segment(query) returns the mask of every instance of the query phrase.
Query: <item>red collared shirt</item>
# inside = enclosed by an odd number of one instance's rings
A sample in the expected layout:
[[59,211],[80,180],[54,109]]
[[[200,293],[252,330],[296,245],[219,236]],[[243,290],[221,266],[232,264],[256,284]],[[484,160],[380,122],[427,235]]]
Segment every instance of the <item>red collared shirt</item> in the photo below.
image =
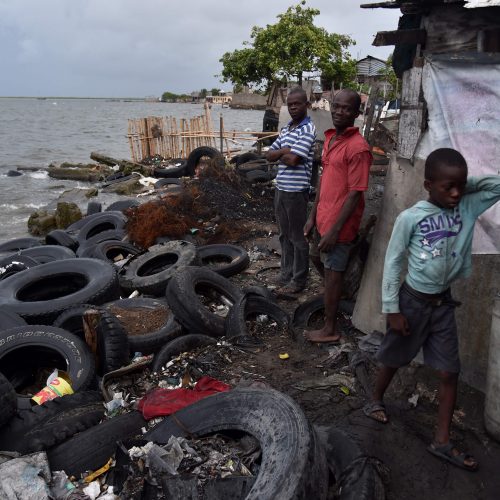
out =
[[[368,187],[369,175],[372,158],[369,145],[361,135],[357,127],[349,127],[330,145],[330,141],[336,134],[335,129],[330,129],[325,132],[325,140],[322,155],[322,161],[323,171],[321,179],[320,192],[316,216],[316,226],[322,237],[334,225],[347,198],[350,191],[366,191]],[[339,234],[338,242],[351,242],[356,237],[361,221],[365,204],[363,194],[359,200],[358,205],[343,226]]]

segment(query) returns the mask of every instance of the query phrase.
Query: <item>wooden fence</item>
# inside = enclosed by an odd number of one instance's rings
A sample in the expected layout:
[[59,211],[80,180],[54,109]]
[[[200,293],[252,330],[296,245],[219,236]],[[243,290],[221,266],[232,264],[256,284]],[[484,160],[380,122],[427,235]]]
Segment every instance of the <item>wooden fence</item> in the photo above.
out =
[[219,129],[214,132],[209,108],[205,108],[204,115],[188,119],[184,118],[178,119],[174,117],[150,117],[128,120],[128,135],[131,157],[134,162],[138,162],[147,157],[159,155],[165,158],[187,158],[193,149],[203,146],[216,147],[230,158],[232,152],[240,150],[242,145],[241,141],[250,141],[255,142],[256,138],[269,137],[278,134],[257,132],[249,132],[225,131],[221,114]]

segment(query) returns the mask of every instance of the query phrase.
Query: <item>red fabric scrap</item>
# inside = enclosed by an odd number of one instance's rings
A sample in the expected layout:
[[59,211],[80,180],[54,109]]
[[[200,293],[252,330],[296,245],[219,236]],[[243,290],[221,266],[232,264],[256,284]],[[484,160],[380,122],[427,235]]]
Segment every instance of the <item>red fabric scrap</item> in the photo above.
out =
[[206,397],[220,392],[224,392],[230,390],[230,386],[222,382],[207,376],[202,376],[195,385],[193,389],[187,389],[183,388],[175,389],[169,389],[157,388],[146,395],[138,402],[138,408],[143,414],[144,418],[148,420],[157,417],[169,415]]

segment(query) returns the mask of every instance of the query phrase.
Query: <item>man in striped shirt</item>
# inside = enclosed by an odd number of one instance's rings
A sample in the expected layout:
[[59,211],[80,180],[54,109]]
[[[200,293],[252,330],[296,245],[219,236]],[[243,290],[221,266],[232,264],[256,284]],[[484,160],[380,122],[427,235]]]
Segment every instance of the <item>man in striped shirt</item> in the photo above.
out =
[[306,92],[300,87],[290,89],[287,99],[287,106],[292,120],[283,128],[267,154],[267,160],[273,162],[278,161],[278,173],[276,178],[275,205],[275,212],[279,230],[279,237],[281,248],[281,268],[278,292],[287,294],[300,292],[305,286],[309,269],[309,247],[303,231],[307,218],[307,209],[312,171],[313,155],[313,148],[316,136],[315,126],[307,115],[308,101]]

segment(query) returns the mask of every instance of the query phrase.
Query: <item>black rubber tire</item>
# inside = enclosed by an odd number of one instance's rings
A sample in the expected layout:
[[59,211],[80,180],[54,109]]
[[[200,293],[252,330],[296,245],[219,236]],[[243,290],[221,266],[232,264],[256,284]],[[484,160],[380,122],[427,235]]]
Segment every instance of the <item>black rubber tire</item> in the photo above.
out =
[[115,452],[117,441],[122,441],[141,434],[141,428],[147,423],[139,411],[132,412],[114,417],[82,432],[61,444],[52,448],[47,451],[49,463],[51,470],[63,470],[69,475],[78,476],[82,473],[90,470],[94,471],[103,466]]
[[[324,310],[324,298],[323,294],[312,298],[299,305],[294,312],[293,319],[293,325],[298,328],[307,328],[312,316],[317,313]],[[339,302],[338,310],[348,315],[352,315],[355,302],[348,300],[341,299]]]
[[167,168],[155,167],[153,171],[153,175],[158,178],[178,178],[182,177],[186,175],[186,169],[187,161],[184,159],[177,158],[169,161],[169,164],[176,166]]
[[84,257],[89,248],[94,248],[96,245],[105,241],[121,241],[126,235],[126,231],[123,229],[109,229],[101,232],[93,236],[82,242],[76,251],[76,255],[79,257]]
[[328,480],[328,473],[325,455],[319,444],[314,431],[300,407],[288,396],[272,389],[264,390],[244,388],[213,395],[176,412],[175,417],[166,418],[143,437],[160,445],[166,443],[171,436],[192,436],[196,438],[222,431],[238,431],[250,434],[260,442],[262,457],[259,472],[246,500],[277,499],[311,499],[324,500],[327,494]]
[[[134,176],[133,174],[127,175],[120,175],[122,176],[117,175],[118,173],[107,177],[105,181],[101,184],[102,189],[103,188],[123,182],[127,181],[133,178]],[[111,179],[109,178],[112,177]]]
[[[72,250],[76,250],[79,244],[77,240],[70,234],[66,230],[56,229],[48,233],[45,238],[46,245],[57,245],[68,248]],[[78,223],[75,223],[69,227],[76,225]],[[84,219],[80,219],[79,223],[81,221]]]
[[248,172],[245,174],[245,179],[250,182],[267,182],[274,179],[276,177],[276,173],[273,171],[272,171],[253,170]]
[[0,449],[10,451],[16,451],[23,454],[46,450],[70,438],[77,433],[98,424],[104,415],[104,407],[102,397],[98,392],[90,391],[77,393],[56,398],[41,405],[37,405],[25,410],[20,410],[17,414],[0,432]]
[[240,298],[231,309],[226,317],[225,326],[225,333],[228,340],[234,341],[238,342],[238,337],[244,337],[248,336],[246,322],[249,317],[259,314],[264,314],[268,316],[280,325],[287,328],[289,333],[292,338],[296,337],[295,332],[292,326],[290,316],[280,307],[274,302],[266,298],[251,293]]
[[190,332],[202,332],[210,336],[219,337],[224,335],[224,317],[211,312],[208,308],[204,306],[196,291],[204,292],[212,290],[221,295],[234,304],[242,295],[241,290],[224,277],[208,269],[201,267],[188,267],[181,273],[177,273],[170,281],[166,293],[167,300],[177,320]]
[[[121,212],[115,211],[109,211],[95,214],[86,217],[87,221],[80,229],[77,236],[77,239],[80,245],[87,243],[91,238],[104,231],[124,229],[127,219],[125,215]],[[94,239],[93,243],[98,243]]]
[[112,264],[98,259],[85,259],[68,259],[39,265],[3,280],[0,290],[0,305],[5,305],[21,316],[30,324],[39,323],[52,324],[56,317],[68,308],[82,303],[101,304],[119,297],[119,287],[116,269]]
[[175,339],[163,346],[159,352],[154,357],[152,362],[151,369],[153,372],[157,372],[161,370],[163,366],[173,358],[184,352],[191,351],[198,348],[216,344],[217,340],[209,336],[201,334],[188,334]]
[[251,152],[247,152],[236,156],[231,159],[230,163],[234,163],[238,166],[244,163],[257,160],[266,160],[263,156],[256,153]]
[[366,456],[353,438],[343,431],[333,427],[327,428],[319,427],[318,432],[325,450],[329,468],[335,478],[335,498],[342,500],[382,500],[386,498],[384,484],[376,467],[373,463],[373,458]]
[[243,293],[246,295],[251,295],[251,294],[266,298],[267,300],[271,300],[273,301],[275,300],[273,294],[273,293],[270,289],[265,286],[255,285],[254,285],[243,288]]
[[248,267],[250,260],[248,254],[244,248],[236,245],[226,244],[213,244],[197,247],[198,255],[201,261],[201,265],[208,268],[221,275],[227,277],[232,276],[239,273]]
[[316,313],[320,311],[324,310],[324,296],[325,295],[321,294],[310,299],[304,302],[295,309],[293,316],[293,325],[297,328],[305,328],[308,326],[311,316]]
[[182,181],[178,178],[162,178],[155,182],[154,187],[156,189],[158,189],[162,187],[173,185],[182,187],[183,185]]
[[84,341],[85,337],[83,322],[83,316],[86,311],[90,309],[96,309],[100,310],[100,308],[91,304],[80,304],[67,309],[63,312],[54,320],[53,325],[54,327],[61,328],[75,335]]
[[86,214],[87,216],[102,212],[102,205],[100,202],[94,201],[90,201],[87,206],[87,210]]
[[128,363],[129,359],[129,349],[128,336],[124,328],[118,319],[109,312],[102,310],[100,319],[96,326],[96,330],[98,342],[98,355],[99,363],[97,369],[97,373],[101,376],[111,371],[117,370]]
[[97,258],[98,259],[105,260],[111,263],[114,263],[116,258],[121,255],[126,258],[132,255],[138,255],[143,252],[132,244],[127,242],[114,240],[106,240],[94,245],[85,247],[80,256],[81,257]]
[[236,167],[236,170],[239,174],[244,175],[249,172],[257,170],[258,171],[267,171],[269,163],[265,160],[258,160],[254,161],[243,163]]
[[6,330],[13,327],[27,325],[26,321],[20,316],[5,306],[1,306],[0,309],[0,331]]
[[[140,352],[143,354],[148,354],[155,353],[167,343],[183,334],[182,328],[171,312],[168,317],[166,323],[156,330],[142,335],[129,335],[128,338],[130,353]],[[141,309],[155,310],[161,307],[168,307],[166,302],[151,298],[144,298],[139,297],[135,298],[127,298],[107,303],[102,306],[104,309],[112,311],[120,320],[120,315],[116,313],[115,307],[128,310]],[[122,325],[126,328],[127,325]]]
[[76,256],[74,251],[67,247],[58,245],[49,245],[47,244],[22,250],[17,254],[20,255],[30,257],[40,264],[71,258],[75,258]]
[[[78,337],[62,329],[45,325],[29,325],[16,327],[0,332],[0,364],[3,373],[9,380],[17,391],[30,384],[38,367],[47,367],[43,363],[48,363],[51,368],[57,368],[66,372],[71,380],[71,385],[74,392],[86,389],[93,383],[95,375],[95,368],[94,357],[86,344]],[[17,395],[19,400],[29,400],[28,396]]]
[[36,260],[28,256],[23,256],[16,254],[15,254],[2,258],[0,261],[0,281],[4,280],[18,273],[37,266],[40,264]]
[[28,237],[23,238],[18,238],[7,241],[0,244],[0,253],[13,252],[24,249],[40,245],[41,243],[39,239]]
[[129,294],[136,290],[143,294],[158,296],[164,296],[166,289],[168,283],[174,274],[178,273],[182,273],[187,266],[197,265],[199,261],[197,255],[197,251],[195,245],[186,241],[180,240],[175,240],[159,245],[155,245],[149,248],[148,251],[130,261],[128,265],[120,272],[120,287]]
[[202,157],[208,157],[214,161],[216,165],[221,167],[224,166],[225,162],[224,158],[220,152],[216,149],[211,147],[206,146],[202,146],[192,150],[188,157],[185,171],[185,175],[189,176],[193,176],[199,161]]
[[[0,432],[3,432],[4,426],[15,416],[17,409],[17,396],[13,387],[7,378],[0,372]],[[7,450],[7,448],[3,448],[0,441],[0,450]]]
[[129,209],[140,205],[140,202],[135,199],[127,199],[125,200],[120,200],[112,203],[105,209],[106,213],[108,211],[119,211],[123,213],[124,212]]

